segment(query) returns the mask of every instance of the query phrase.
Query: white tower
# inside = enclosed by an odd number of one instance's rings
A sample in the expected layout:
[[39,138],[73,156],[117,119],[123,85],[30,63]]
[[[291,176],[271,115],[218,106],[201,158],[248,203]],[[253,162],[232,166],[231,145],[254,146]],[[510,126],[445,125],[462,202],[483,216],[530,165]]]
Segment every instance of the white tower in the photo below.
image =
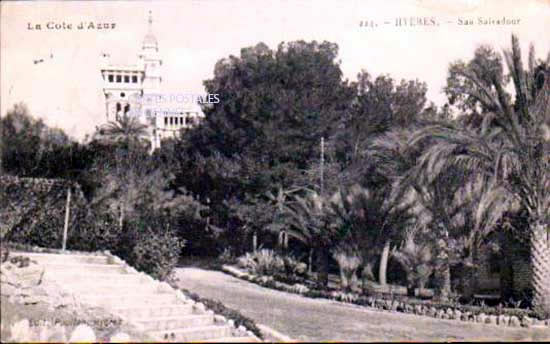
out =
[[143,40],[142,49],[139,55],[140,65],[142,66],[145,73],[145,77],[143,81],[143,87],[144,95],[151,94],[160,94],[160,87],[162,79],[161,76],[161,69],[162,61],[158,52],[158,43],[156,38],[152,32],[152,15],[150,10],[148,22],[149,24],[148,32]]

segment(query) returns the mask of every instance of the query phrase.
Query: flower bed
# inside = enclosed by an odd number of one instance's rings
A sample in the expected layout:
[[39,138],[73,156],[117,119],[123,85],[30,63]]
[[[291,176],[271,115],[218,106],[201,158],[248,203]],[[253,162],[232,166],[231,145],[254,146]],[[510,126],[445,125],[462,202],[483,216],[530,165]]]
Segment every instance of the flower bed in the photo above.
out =
[[223,265],[222,271],[238,278],[269,288],[302,295],[308,297],[329,299],[382,310],[400,312],[445,319],[515,327],[546,326],[550,327],[550,319],[542,320],[536,318],[534,311],[523,309],[515,309],[500,307],[485,307],[454,304],[447,304],[418,300],[400,300],[399,297],[385,298],[333,291],[311,289],[301,284],[292,285],[276,281],[272,277],[252,275],[233,266]]

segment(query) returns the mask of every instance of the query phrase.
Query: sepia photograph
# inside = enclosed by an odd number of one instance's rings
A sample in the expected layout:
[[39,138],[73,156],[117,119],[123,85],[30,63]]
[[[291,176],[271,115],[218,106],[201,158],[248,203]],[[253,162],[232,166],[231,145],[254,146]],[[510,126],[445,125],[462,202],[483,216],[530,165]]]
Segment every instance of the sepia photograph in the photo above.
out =
[[316,342],[550,342],[550,0],[161,0],[157,1],[121,0],[9,0],[0,2],[0,343]]

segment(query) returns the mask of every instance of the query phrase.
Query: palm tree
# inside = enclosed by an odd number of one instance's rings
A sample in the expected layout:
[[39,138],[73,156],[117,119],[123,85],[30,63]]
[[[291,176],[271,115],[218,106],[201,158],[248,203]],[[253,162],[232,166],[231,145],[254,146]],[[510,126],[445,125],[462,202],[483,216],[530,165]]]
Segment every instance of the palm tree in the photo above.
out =
[[414,296],[414,288],[419,287],[419,294],[423,294],[423,290],[427,282],[435,267],[434,254],[435,249],[433,241],[425,237],[430,235],[429,231],[423,226],[418,223],[409,228],[406,233],[405,238],[399,248],[395,248],[391,255],[398,261],[407,273],[407,290],[409,296]]
[[126,114],[116,119],[116,121],[111,121],[98,128],[98,129],[94,135],[95,139],[104,140],[108,142],[133,142],[133,143],[141,141],[143,137],[147,135],[147,126],[141,123],[138,118]]
[[379,283],[385,286],[388,261],[390,254],[390,243],[399,241],[402,230],[408,226],[414,218],[410,210],[412,205],[404,200],[399,192],[395,192],[396,188],[391,186],[387,187],[367,189],[356,184],[348,188],[341,188],[330,200],[327,213],[330,222],[337,228],[335,240],[335,244],[352,248],[350,255],[354,255],[355,251],[359,251],[364,265],[363,276],[368,277],[373,261],[373,254],[380,254],[381,260],[379,274]]
[[[426,239],[442,243],[441,247],[432,247],[440,258],[437,273],[442,283],[437,290],[440,297],[444,298],[450,293],[450,265],[453,260],[462,260],[465,251],[469,254],[466,259],[472,260],[471,256],[482,240],[494,226],[505,208],[506,201],[499,196],[498,189],[489,184],[482,184],[480,178],[474,179],[466,175],[458,168],[449,168],[438,175],[426,174],[422,166],[416,166],[421,155],[432,143],[429,139],[412,145],[407,141],[415,132],[414,128],[393,130],[376,138],[372,143],[368,152],[375,163],[378,171],[394,183],[395,192],[401,193],[402,203],[409,204],[417,226],[431,228],[431,237]],[[401,235],[402,244],[411,249],[406,235]]]
[[[136,160],[142,157],[139,151],[144,147],[143,137],[147,134],[147,126],[139,122],[138,118],[124,114],[115,121],[111,121],[100,127],[96,131],[93,138],[98,141],[109,145],[114,144],[116,148],[114,151],[115,170],[111,177],[112,185],[119,185],[118,189],[123,189],[123,191],[118,193],[120,197],[118,202],[119,214],[119,226],[122,230],[125,216],[125,211],[130,201],[127,196],[132,193],[128,186],[132,181],[132,167],[135,167]],[[113,195],[114,189],[105,194]]]
[[[302,187],[286,189],[279,185],[275,194],[269,189],[264,195],[271,209],[272,209],[273,219],[267,228],[278,235],[278,244],[283,253],[288,247],[288,235],[284,215],[285,209],[291,200],[292,196],[298,192],[308,190]],[[310,267],[311,265],[311,254],[310,256]]]
[[329,219],[326,214],[327,199],[312,191],[310,191],[303,197],[294,194],[292,203],[288,204],[285,208],[286,219],[289,225],[287,232],[289,236],[303,243],[317,253],[319,267],[318,282],[325,287],[328,283],[328,268],[330,256],[330,251],[333,246],[333,240],[335,233],[335,227],[330,225]]
[[490,183],[500,186],[527,211],[531,254],[532,284],[534,295],[533,302],[535,310],[542,316],[550,314],[550,243],[548,225],[549,220],[550,198],[548,191],[550,187],[550,162],[548,128],[550,121],[550,74],[547,67],[550,62],[550,54],[545,64],[541,63],[535,67],[533,48],[530,54],[529,69],[525,72],[522,62],[518,39],[512,35],[512,51],[505,51],[505,57],[514,86],[516,95],[514,104],[506,92],[500,59],[493,59],[491,64],[480,63],[480,58],[475,65],[460,64],[453,66],[451,71],[465,80],[460,91],[467,97],[478,100],[485,112],[481,128],[473,128],[455,123],[435,125],[424,128],[414,135],[409,142],[413,144],[430,136],[438,142],[427,150],[420,163],[428,174],[438,175],[451,164],[473,172],[483,174]]
[[402,223],[395,223],[401,225],[401,229],[391,228],[386,228],[386,237],[381,254],[381,262],[379,272],[379,283],[385,286],[387,266],[391,252],[390,247],[392,239],[395,245],[404,238],[400,231],[410,221],[414,220],[419,221],[420,213],[415,209],[417,201],[411,194],[411,188],[417,184],[414,167],[416,162],[416,157],[420,155],[421,149],[420,145],[413,146],[408,144],[408,138],[414,131],[412,126],[408,128],[401,128],[392,130],[375,138],[371,143],[365,153],[376,167],[376,173],[383,178],[377,184],[387,191],[381,195],[387,194],[386,206],[390,213],[398,210],[395,214],[400,216]]

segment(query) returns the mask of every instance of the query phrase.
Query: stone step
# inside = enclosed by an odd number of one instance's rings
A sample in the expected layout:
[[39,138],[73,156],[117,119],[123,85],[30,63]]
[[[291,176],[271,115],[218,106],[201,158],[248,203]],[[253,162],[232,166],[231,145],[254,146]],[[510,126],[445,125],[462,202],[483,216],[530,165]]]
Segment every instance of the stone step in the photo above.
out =
[[160,284],[141,274],[136,274],[122,264],[115,264],[111,258],[101,255],[67,254],[17,252],[12,254],[28,257],[44,267],[44,280],[56,282],[61,287],[75,295],[81,302],[94,306],[100,306],[118,315],[142,329],[154,338],[169,342],[206,341],[227,342],[257,342],[254,337],[234,337],[234,328],[225,323],[215,323],[215,315],[194,308],[193,302],[182,300],[164,283]]
[[212,325],[214,325],[214,316],[209,314],[196,315],[177,316],[163,317],[158,317],[140,320],[135,322],[141,325],[144,330],[148,331],[159,331],[175,329],[189,328],[202,327]]
[[70,254],[37,253],[35,252],[24,252],[14,251],[10,252],[10,256],[21,256],[28,257],[33,260],[41,264],[46,263],[71,263],[94,264],[109,264],[108,256],[98,255]]
[[93,272],[109,274],[123,274],[127,273],[126,268],[121,265],[100,264],[96,264],[88,263],[90,264],[76,263],[67,263],[39,262],[39,264],[43,265],[47,272],[56,273],[60,271],[67,272],[79,271],[88,272]]
[[173,342],[205,341],[214,338],[232,337],[232,332],[233,328],[228,325],[220,326],[213,325],[211,326],[206,326],[190,328],[176,329],[160,331],[149,331],[148,334],[160,340],[160,341]]
[[55,271],[45,268],[44,278],[45,280],[54,281],[63,284],[69,284],[75,282],[82,282],[86,281],[90,283],[96,283],[96,282],[117,284],[122,283],[146,283],[151,281],[147,277],[139,274],[127,273],[112,273],[90,272],[83,269],[79,271],[77,270],[59,270]]
[[150,293],[152,294],[156,293],[160,294],[167,293],[153,283],[129,283],[124,281],[116,280],[115,283],[105,281],[101,281],[96,283],[88,281],[75,280],[64,285],[67,289],[76,293],[108,293],[121,294],[130,290],[134,293]]
[[123,308],[124,307],[116,307],[112,308],[114,313],[118,314],[123,317],[129,320],[137,320],[150,318],[157,317],[164,317],[185,316],[190,315],[194,313],[192,304],[183,304],[179,305],[157,305],[141,307],[132,306]]
[[156,294],[150,293],[138,294],[134,293],[120,294],[99,294],[95,293],[93,294],[83,294],[77,295],[80,297],[81,301],[90,304],[109,308],[118,307],[127,307],[133,305],[173,305],[180,304],[183,302],[178,300],[175,294]]

